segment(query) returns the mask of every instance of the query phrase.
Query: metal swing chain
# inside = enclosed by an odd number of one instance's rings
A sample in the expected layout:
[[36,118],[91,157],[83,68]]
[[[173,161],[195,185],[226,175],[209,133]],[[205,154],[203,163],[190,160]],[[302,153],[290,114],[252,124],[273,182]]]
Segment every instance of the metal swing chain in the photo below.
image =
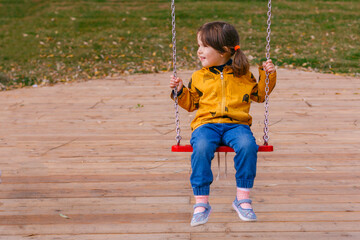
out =
[[[266,85],[265,90],[265,105],[264,103],[265,109],[265,116],[264,125],[265,123],[264,130],[264,135],[263,137],[264,141],[264,145],[268,145],[269,137],[268,135],[269,131],[269,118],[268,120],[269,112],[268,110],[269,106],[269,75],[266,71],[266,77],[265,81]],[[270,44],[271,24],[271,0],[269,0],[268,4],[268,8],[267,17],[268,15],[267,23],[268,27],[267,28],[267,35],[266,39],[267,43],[266,48],[266,59],[269,60],[270,58]]]
[[[172,20],[172,40],[173,60],[173,75],[176,79],[177,75],[176,68],[176,34],[175,11],[175,1],[173,0],[171,2],[171,6],[172,14],[171,12]],[[177,95],[178,95],[177,87],[176,86],[173,90],[174,95],[173,95],[175,103],[174,102],[175,114],[176,133],[176,137],[177,145],[180,145],[181,136],[180,135],[180,125],[178,105],[178,99]]]
[[[269,106],[269,75],[267,72],[265,81],[266,85],[265,90],[265,116],[264,125],[265,123],[264,131],[264,135],[263,137],[264,141],[264,145],[268,145],[269,137],[268,135],[269,131],[269,122],[268,118],[269,114],[268,110]],[[173,0],[171,1],[172,19],[172,38],[173,60],[173,74],[175,78],[177,77],[176,66],[176,36],[175,13],[175,1]],[[176,134],[177,145],[180,145],[181,136],[180,135],[180,124],[178,106],[177,87],[173,88],[174,94],[174,98],[175,102],[174,104],[175,112]],[[267,42],[266,49],[266,59],[269,60],[270,58],[270,45],[271,23],[271,0],[269,0],[268,5],[268,10],[267,14],[268,18],[267,23],[268,24],[267,33],[268,34],[266,38]]]

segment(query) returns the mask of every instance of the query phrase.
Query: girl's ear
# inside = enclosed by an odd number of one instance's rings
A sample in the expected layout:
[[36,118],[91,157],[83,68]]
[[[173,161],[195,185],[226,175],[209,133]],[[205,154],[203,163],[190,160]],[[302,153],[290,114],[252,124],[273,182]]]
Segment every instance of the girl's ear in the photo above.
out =
[[223,47],[225,53],[231,53],[230,47],[229,49],[227,46],[226,46]]
[[223,47],[224,52],[222,54],[221,52],[221,57],[223,57],[230,58],[231,56],[231,52],[230,48],[229,48],[225,46],[226,47]]

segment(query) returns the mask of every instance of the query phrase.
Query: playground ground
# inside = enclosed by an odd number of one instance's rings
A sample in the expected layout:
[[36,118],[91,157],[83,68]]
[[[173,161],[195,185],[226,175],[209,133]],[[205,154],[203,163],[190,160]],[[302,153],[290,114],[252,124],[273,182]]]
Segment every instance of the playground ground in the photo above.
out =
[[[37,88],[32,87],[0,92],[0,169],[2,173],[0,188],[0,239],[78,240],[193,239],[271,239],[282,240],[315,239],[319,240],[360,239],[360,93],[359,78],[283,69],[278,69],[278,83],[270,99],[270,142],[276,150],[270,153],[259,153],[257,179],[252,193],[253,205],[259,220],[253,223],[241,222],[231,206],[235,193],[234,171],[231,163],[233,154],[228,155],[228,177],[224,175],[224,156],[222,156],[220,179],[212,184],[210,201],[213,211],[207,224],[193,228],[189,226],[194,202],[189,181],[190,169],[190,153],[171,153],[170,148],[175,142],[173,103],[170,99],[168,83],[170,73],[131,75],[118,78],[69,83]],[[252,129],[257,140],[261,144],[263,121],[263,105],[254,103],[251,111],[254,121]],[[194,114],[180,110],[182,143],[187,145],[191,134],[189,125]],[[177,73],[185,80],[190,79],[190,70]],[[216,177],[218,169],[214,160],[213,170]]]

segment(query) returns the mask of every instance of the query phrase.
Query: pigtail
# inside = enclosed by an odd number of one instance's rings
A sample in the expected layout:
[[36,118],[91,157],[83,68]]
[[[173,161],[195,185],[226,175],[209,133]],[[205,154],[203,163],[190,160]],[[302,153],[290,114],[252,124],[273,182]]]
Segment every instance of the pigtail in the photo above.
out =
[[240,49],[237,49],[236,51],[232,49],[235,53],[234,54],[233,62],[231,67],[232,67],[234,74],[236,77],[240,77],[247,74],[249,70],[250,66],[246,56]]

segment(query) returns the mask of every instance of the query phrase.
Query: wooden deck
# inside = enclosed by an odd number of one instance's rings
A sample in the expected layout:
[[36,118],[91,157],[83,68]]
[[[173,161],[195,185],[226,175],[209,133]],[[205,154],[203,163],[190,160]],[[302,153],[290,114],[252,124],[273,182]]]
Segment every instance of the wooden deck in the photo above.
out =
[[[229,174],[225,180],[223,162],[221,168],[221,179],[212,184],[210,203],[213,209],[209,222],[203,226],[192,228],[189,223],[194,202],[189,181],[190,165],[190,153],[170,153],[170,148],[175,142],[173,102],[169,99],[168,73],[130,76],[117,79],[98,80],[47,87],[21,89],[0,93],[0,169],[3,173],[0,188],[0,240],[29,239],[49,240],[54,239],[79,240],[192,239],[196,240],[227,239],[274,239],[278,240],[317,239],[360,239],[360,78],[355,78],[279,69],[277,86],[271,97],[270,108],[271,127],[270,142],[275,146],[275,153],[259,153],[258,174],[252,196],[259,221],[253,224],[240,221],[231,206],[236,191],[231,153],[228,158]],[[260,145],[262,135],[263,105],[254,103],[252,109],[254,120],[253,131]],[[194,114],[180,110],[183,142],[188,144],[190,136],[189,124]],[[178,73],[184,79],[190,79],[190,71]],[[217,175],[217,165],[214,161],[213,170]]]

